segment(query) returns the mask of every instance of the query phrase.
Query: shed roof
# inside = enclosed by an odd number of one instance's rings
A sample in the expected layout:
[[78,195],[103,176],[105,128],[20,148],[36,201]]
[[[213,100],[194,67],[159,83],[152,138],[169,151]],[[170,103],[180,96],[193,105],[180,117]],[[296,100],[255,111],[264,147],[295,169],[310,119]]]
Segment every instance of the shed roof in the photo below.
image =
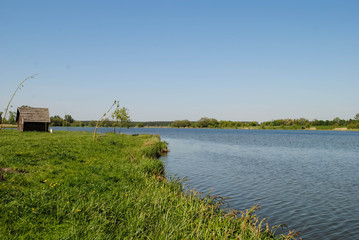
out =
[[18,121],[19,116],[21,113],[21,116],[24,122],[48,122],[49,124],[50,120],[49,109],[47,108],[43,108],[23,107],[19,107],[17,110],[17,115],[16,120]]

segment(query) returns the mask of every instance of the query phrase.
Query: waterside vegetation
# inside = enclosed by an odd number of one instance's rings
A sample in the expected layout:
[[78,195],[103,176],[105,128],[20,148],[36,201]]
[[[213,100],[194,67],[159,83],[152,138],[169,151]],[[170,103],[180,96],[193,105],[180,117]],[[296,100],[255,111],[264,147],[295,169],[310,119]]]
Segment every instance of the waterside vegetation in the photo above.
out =
[[122,135],[110,133],[99,135],[97,141],[93,143],[91,133],[62,131],[53,133],[27,132],[19,132],[12,130],[5,130],[0,135],[0,212],[0,239],[7,239],[161,239],[294,239],[294,232],[284,235],[274,236],[273,230],[269,229],[265,221],[259,221],[254,213],[255,207],[242,213],[222,208],[223,201],[220,197],[210,196],[204,197],[194,191],[184,193],[181,181],[174,179],[166,179],[164,175],[164,164],[156,158],[167,146],[157,135]]

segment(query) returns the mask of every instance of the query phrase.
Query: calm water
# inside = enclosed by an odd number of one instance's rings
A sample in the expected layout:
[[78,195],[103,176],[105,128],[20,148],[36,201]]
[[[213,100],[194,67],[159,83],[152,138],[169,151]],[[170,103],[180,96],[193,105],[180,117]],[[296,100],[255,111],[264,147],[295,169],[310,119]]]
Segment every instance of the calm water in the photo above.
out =
[[[257,213],[261,218],[266,217],[272,226],[284,223],[291,229],[300,230],[302,239],[359,239],[359,132],[306,131],[246,130],[192,129],[124,129],[124,133],[143,133],[160,134],[163,140],[168,141],[171,152],[164,159],[167,174],[189,179],[184,183],[190,188],[205,193],[214,188],[212,194],[229,198],[230,207],[239,210],[247,209],[257,203],[262,207]],[[99,132],[112,131],[112,129],[101,128]],[[80,130],[75,127],[68,130]]]

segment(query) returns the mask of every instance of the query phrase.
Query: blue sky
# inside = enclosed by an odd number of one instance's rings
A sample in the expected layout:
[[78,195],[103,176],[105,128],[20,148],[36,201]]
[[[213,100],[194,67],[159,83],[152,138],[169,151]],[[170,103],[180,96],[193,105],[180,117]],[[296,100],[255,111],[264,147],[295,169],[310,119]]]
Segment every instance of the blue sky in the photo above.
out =
[[13,92],[21,81],[31,74],[40,73],[36,78],[28,80],[14,98],[13,110],[22,105],[50,108],[50,115],[70,114],[77,120],[98,119],[116,99],[123,106],[129,108],[132,119],[138,121],[187,119],[196,121],[202,117],[211,117],[221,120],[250,121],[263,121],[282,118],[332,119],[338,117],[346,119],[353,118],[359,111],[359,1],[319,0],[287,0],[185,1],[19,1],[1,0],[0,8],[0,112],[4,109]]

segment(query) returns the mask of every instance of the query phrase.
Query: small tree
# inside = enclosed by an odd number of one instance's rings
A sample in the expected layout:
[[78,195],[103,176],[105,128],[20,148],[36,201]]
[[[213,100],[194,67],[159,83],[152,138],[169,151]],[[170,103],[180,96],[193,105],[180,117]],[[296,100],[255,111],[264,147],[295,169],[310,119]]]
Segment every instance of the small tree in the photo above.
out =
[[74,120],[71,115],[68,114],[64,116],[64,121],[69,124],[71,124],[75,121]]
[[[359,120],[359,114],[358,112],[354,118],[355,120]],[[1,113],[0,115],[1,117]]]
[[15,124],[16,122],[16,112],[12,111],[9,111],[8,123],[11,124]]
[[129,114],[128,109],[124,107],[120,108],[118,103],[116,108],[112,114],[112,118],[116,120],[116,121],[114,124],[114,133],[116,132],[116,128],[118,125],[119,129],[119,133],[121,133],[121,129],[124,125],[125,126],[128,128],[129,128],[130,117]]

